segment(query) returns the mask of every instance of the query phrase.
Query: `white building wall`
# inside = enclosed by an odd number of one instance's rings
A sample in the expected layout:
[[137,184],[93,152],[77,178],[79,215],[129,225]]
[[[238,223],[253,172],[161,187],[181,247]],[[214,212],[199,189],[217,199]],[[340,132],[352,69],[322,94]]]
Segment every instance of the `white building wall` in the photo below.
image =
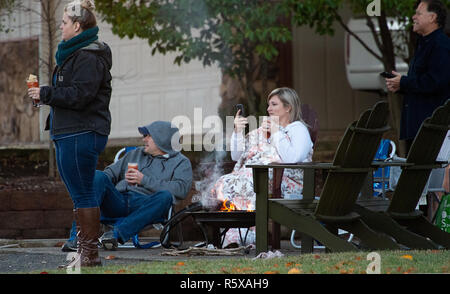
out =
[[40,3],[37,1],[29,1],[22,1],[21,9],[12,13],[9,17],[3,17],[4,21],[1,23],[11,30],[8,33],[0,32],[0,42],[8,41],[39,36],[40,32]]
[[[148,124],[156,120],[166,120],[171,121],[174,117],[182,115],[188,117],[194,131],[194,108],[201,108],[203,117],[217,114],[217,110],[220,103],[219,88],[221,81],[220,70],[216,67],[205,67],[198,61],[192,61],[188,64],[180,66],[173,64],[175,53],[164,55],[159,54],[151,55],[151,50],[146,40],[136,39],[120,38],[112,34],[109,25],[102,23],[100,27],[100,39],[109,44],[113,53],[113,93],[111,101],[112,125],[111,138],[135,137],[139,135],[135,127]],[[182,134],[188,134],[184,130]]]
[[[166,120],[171,121],[175,116],[183,115],[188,117],[194,131],[194,108],[201,108],[202,117],[204,118],[210,115],[216,115],[221,99],[219,95],[219,88],[221,81],[221,73],[217,66],[204,68],[200,61],[192,61],[188,64],[180,66],[173,64],[175,54],[164,55],[160,54],[151,55],[151,49],[146,40],[121,38],[112,34],[110,25],[105,23],[99,23],[100,32],[99,39],[107,43],[111,48],[113,54],[112,83],[113,90],[110,107],[112,118],[112,130],[109,138],[119,138],[138,137],[137,127],[148,124],[157,120]],[[0,43],[22,38],[39,37],[41,25],[39,14],[40,6],[39,1],[23,1],[23,5],[36,11],[23,11],[15,12],[5,23],[14,30],[8,33],[0,33]],[[40,108],[41,141],[48,140],[48,132],[43,132],[43,126],[50,108],[44,106]],[[64,0],[56,13],[60,14],[64,5],[70,1]],[[59,29],[62,16],[56,15],[56,24]],[[188,130],[184,127],[182,134],[189,134]],[[44,48],[40,48],[41,55],[45,52]],[[196,128],[203,133],[207,131]],[[195,120],[202,121],[198,116]],[[46,42],[40,42],[41,47]],[[61,33],[58,28],[57,35]]]

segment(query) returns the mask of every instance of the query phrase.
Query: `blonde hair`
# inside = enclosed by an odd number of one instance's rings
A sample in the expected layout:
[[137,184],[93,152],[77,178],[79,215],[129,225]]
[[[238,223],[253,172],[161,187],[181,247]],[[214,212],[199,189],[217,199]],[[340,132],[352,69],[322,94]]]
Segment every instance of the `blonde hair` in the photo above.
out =
[[76,0],[69,3],[65,6],[64,10],[72,21],[73,22],[79,22],[80,26],[83,31],[90,28],[95,27],[97,24],[96,17],[94,13],[95,5],[93,0]]
[[277,95],[285,107],[291,107],[291,111],[289,112],[290,118],[290,122],[299,121],[306,125],[302,118],[301,107],[301,103],[297,92],[293,89],[286,87],[282,87],[273,90],[268,96],[267,103],[272,97]]

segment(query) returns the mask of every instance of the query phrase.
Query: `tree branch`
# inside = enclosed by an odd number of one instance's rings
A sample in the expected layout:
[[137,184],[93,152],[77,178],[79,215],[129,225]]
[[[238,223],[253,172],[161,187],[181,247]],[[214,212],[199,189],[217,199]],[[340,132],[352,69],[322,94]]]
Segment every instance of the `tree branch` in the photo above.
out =
[[339,14],[336,11],[335,14],[336,18],[339,23],[344,29],[347,32],[357,40],[366,50],[376,58],[382,62],[383,62],[383,57],[371,49],[361,38],[348,28],[348,27],[343,21]]
[[375,43],[380,51],[381,52],[383,53],[384,49],[384,47],[380,40],[378,35],[377,34],[377,30],[376,32],[375,26],[371,18],[367,14],[366,16],[367,26],[370,28],[372,35],[374,39]]

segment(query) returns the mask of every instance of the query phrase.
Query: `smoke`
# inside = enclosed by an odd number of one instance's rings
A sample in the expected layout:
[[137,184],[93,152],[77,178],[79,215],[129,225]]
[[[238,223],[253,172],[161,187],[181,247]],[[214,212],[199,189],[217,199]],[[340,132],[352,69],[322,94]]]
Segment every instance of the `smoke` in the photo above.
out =
[[210,210],[214,210],[218,205],[220,201],[217,198],[211,191],[213,190],[215,184],[220,177],[225,174],[224,168],[224,164],[227,153],[226,151],[216,151],[211,153],[207,156],[201,160],[194,172],[195,178],[201,179],[195,182],[195,188],[196,192],[192,198],[192,202],[200,202],[205,209]]

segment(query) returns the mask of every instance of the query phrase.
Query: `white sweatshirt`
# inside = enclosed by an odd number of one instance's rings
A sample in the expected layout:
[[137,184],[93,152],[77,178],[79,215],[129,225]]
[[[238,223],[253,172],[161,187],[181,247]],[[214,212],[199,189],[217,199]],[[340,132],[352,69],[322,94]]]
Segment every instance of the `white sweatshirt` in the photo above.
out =
[[[295,121],[284,128],[284,130],[280,130],[274,134],[268,140],[272,141],[280,156],[282,163],[293,163],[302,162],[306,160],[313,146],[308,129],[304,124],[298,121]],[[231,156],[232,160],[237,161],[244,151],[244,137],[243,133],[239,133],[233,132],[231,139]]]

